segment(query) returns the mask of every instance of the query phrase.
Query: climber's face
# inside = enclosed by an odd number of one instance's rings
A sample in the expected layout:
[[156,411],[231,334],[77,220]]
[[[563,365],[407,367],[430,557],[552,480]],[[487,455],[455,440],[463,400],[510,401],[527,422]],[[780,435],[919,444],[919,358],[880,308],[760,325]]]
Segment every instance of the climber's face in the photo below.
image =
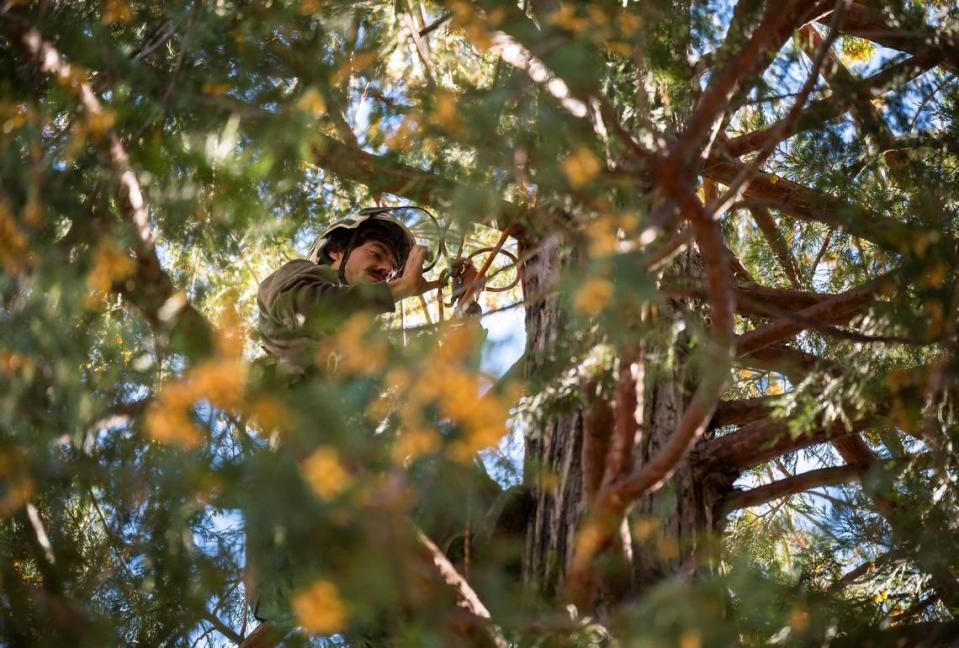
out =
[[[375,283],[385,281],[396,271],[397,262],[393,253],[387,245],[377,240],[368,240],[354,248],[348,255],[344,272],[345,279],[348,284],[366,283]],[[331,267],[339,270],[344,256],[342,252],[329,252],[334,261]]]

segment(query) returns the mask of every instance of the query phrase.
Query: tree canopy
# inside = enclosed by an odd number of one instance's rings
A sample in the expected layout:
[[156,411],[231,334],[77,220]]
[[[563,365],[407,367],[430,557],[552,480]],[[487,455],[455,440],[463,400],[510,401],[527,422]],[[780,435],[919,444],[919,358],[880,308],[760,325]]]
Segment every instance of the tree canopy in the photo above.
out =
[[[0,638],[3,645],[316,645],[892,645],[944,645],[959,638],[959,467],[956,463],[959,152],[959,10],[944,1],[495,0],[62,2],[6,2],[0,14]],[[277,382],[257,340],[257,284],[286,261],[303,256],[326,225],[370,205],[419,205],[437,216],[415,230],[437,261],[430,278],[467,256],[487,275],[481,325],[502,316],[525,342],[524,356],[506,372],[495,345],[450,303],[451,289],[405,300],[394,317],[351,316],[315,349],[320,371],[301,381]],[[291,627],[255,619],[252,580],[283,573]]]

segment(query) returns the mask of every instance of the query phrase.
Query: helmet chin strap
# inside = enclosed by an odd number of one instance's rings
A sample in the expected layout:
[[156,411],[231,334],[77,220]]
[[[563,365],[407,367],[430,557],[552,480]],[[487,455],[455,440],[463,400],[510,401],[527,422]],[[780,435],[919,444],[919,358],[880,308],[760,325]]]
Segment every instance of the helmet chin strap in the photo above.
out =
[[339,282],[343,284],[347,284],[346,275],[346,266],[350,255],[353,249],[358,233],[358,228],[353,230],[349,241],[341,258],[337,277]]

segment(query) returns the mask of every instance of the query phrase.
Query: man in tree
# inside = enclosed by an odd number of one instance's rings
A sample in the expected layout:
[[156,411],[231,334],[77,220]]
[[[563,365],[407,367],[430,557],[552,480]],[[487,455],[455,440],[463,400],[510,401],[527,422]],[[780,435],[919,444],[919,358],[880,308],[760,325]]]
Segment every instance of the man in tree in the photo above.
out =
[[[259,284],[258,296],[260,340],[277,372],[266,380],[284,385],[310,373],[315,366],[317,344],[355,313],[378,314],[392,312],[397,301],[437,288],[441,281],[428,281],[422,276],[426,249],[416,244],[412,232],[386,208],[363,208],[357,214],[330,225],[319,236],[305,259],[289,261]],[[273,537],[272,530],[252,525],[247,529],[248,580],[256,616],[276,629],[263,631],[283,633],[279,628],[296,625],[289,604],[297,571]],[[462,528],[477,528],[500,488],[481,469],[429,464],[414,471],[413,480],[444,484],[444,488],[476,499],[471,523],[437,518],[428,502],[417,502],[412,515],[456,557],[464,550],[458,545],[450,549],[449,544],[464,541]],[[472,285],[478,274],[471,262],[459,261],[455,276],[462,295],[466,286]],[[465,495],[476,489],[476,483],[483,487],[483,494]],[[465,311],[470,316],[478,315],[478,306]]]
[[316,341],[331,332],[348,317],[358,312],[374,314],[392,312],[397,301],[424,293],[439,284],[423,279],[423,266],[426,250],[417,244],[411,232],[402,222],[390,215],[390,208],[367,208],[348,218],[336,222],[322,232],[305,259],[290,261],[260,283],[258,294],[259,325],[263,346],[277,364],[282,374],[301,375],[313,364]]

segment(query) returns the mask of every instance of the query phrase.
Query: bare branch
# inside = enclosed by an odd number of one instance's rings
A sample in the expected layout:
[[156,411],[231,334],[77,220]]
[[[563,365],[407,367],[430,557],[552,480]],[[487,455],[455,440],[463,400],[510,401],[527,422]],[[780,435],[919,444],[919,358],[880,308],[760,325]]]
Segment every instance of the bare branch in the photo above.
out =
[[839,466],[813,470],[770,483],[745,491],[736,492],[724,499],[720,506],[720,513],[725,514],[737,509],[761,505],[781,498],[790,496],[813,488],[850,482],[860,479],[862,466],[850,465]]
[[709,84],[697,101],[683,134],[672,147],[671,154],[681,165],[692,161],[713,128],[713,124],[727,105],[728,101],[739,88],[744,79],[755,78],[768,63],[793,31],[810,13],[808,3],[791,1],[767,4],[763,17],[746,44],[723,68],[711,77]]
[[704,441],[697,446],[691,455],[690,460],[706,471],[715,471],[735,475],[748,468],[789,452],[866,429],[874,419],[864,419],[854,423],[850,431],[842,422],[835,422],[826,427],[818,427],[798,436],[791,435],[787,422],[767,418],[753,422],[728,435]]
[[762,234],[779,261],[784,273],[795,289],[802,289],[804,285],[800,278],[797,262],[788,247],[782,233],[774,221],[767,208],[762,206],[755,206],[749,210]]
[[768,416],[771,413],[774,403],[781,398],[777,396],[767,396],[734,400],[719,401],[710,423],[710,427],[720,427],[728,425],[744,425]]
[[624,471],[629,470],[632,464],[632,451],[638,440],[639,425],[642,421],[645,373],[645,351],[642,345],[636,353],[625,353],[620,359],[617,376],[613,436],[606,459],[606,464],[603,482],[604,487],[613,481],[621,477]]
[[[744,193],[750,205],[771,206],[802,220],[818,222],[840,227],[850,233],[892,250],[902,250],[919,236],[925,235],[925,231],[913,225],[877,214],[864,207],[847,203],[831,195],[824,194],[782,177],[756,171]],[[704,175],[724,184],[732,181],[743,171],[744,165],[739,162],[711,157],[702,169]]]
[[596,393],[597,385],[595,381],[587,381],[580,387],[584,398],[582,461],[584,498],[586,502],[592,502],[602,483],[606,469],[606,460],[610,444],[610,431],[613,427],[613,411],[607,399],[602,397]]
[[[430,559],[445,583],[453,589],[457,597],[458,605],[475,617],[487,620],[491,618],[489,611],[469,584],[457,571],[453,565],[425,533],[417,527],[416,536],[419,542],[429,555]],[[506,648],[506,643],[495,628],[488,627],[491,639],[489,643],[499,648]]]
[[943,57],[942,52],[934,48],[925,48],[909,59],[890,65],[874,75],[837,90],[831,96],[810,103],[799,115],[788,129],[780,133],[784,120],[780,120],[767,127],[726,141],[724,146],[725,152],[734,157],[738,157],[761,148],[768,139],[775,134],[780,139],[786,139],[796,133],[814,128],[840,116],[859,98],[869,100],[880,96],[895,86],[909,80],[935,66]]

